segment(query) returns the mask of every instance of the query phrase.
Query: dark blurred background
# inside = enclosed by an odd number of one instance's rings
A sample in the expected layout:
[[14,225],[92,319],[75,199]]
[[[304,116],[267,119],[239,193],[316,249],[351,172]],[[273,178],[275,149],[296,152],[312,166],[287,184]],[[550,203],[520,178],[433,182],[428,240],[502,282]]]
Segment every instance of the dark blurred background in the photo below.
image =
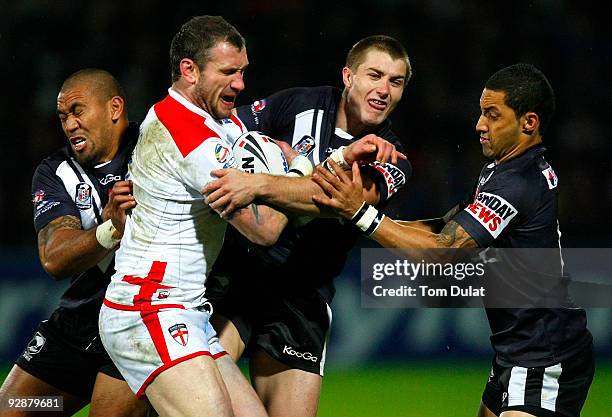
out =
[[595,1],[517,1],[509,2],[384,0],[344,3],[287,0],[283,2],[238,0],[230,2],[94,1],[77,2],[41,0],[10,2],[0,2],[0,59],[4,83],[0,117],[3,151],[1,169],[0,225],[2,250],[35,245],[32,217],[30,180],[37,163],[65,141],[55,111],[55,100],[62,82],[70,73],[85,67],[102,67],[116,75],[127,92],[130,119],[141,122],[149,107],[164,96],[169,83],[168,51],[171,38],[181,24],[196,14],[221,14],[245,35],[251,64],[247,73],[247,88],[238,99],[242,105],[286,87],[328,84],[341,86],[340,72],[348,49],[357,39],[380,32],[400,39],[408,51],[415,71],[401,102],[392,117],[395,132],[401,137],[414,167],[414,175],[395,208],[397,217],[413,219],[440,215],[467,192],[484,162],[474,127],[478,113],[478,100],[486,78],[499,68],[520,61],[533,63],[546,73],[557,93],[557,113],[545,138],[550,159],[560,179],[562,244],[567,247],[609,246],[612,240],[608,231],[612,192],[612,177],[607,165],[611,148],[607,124],[612,113],[611,55],[612,43],[608,16]]
[[[396,37],[406,46],[413,66],[413,76],[392,118],[394,130],[401,137],[414,169],[413,177],[392,206],[394,218],[411,219],[439,216],[465,196],[485,162],[474,127],[479,113],[478,101],[486,78],[502,67],[521,61],[532,63],[546,73],[557,94],[557,112],[544,139],[550,151],[548,157],[559,177],[562,241],[565,247],[611,247],[612,172],[608,168],[612,147],[607,126],[612,116],[612,40],[609,15],[596,1],[555,0],[515,1],[386,0],[342,2],[285,0],[281,2],[236,0],[227,2],[195,1],[107,1],[0,0],[0,64],[3,86],[0,116],[1,159],[0,173],[0,378],[24,347],[36,325],[54,309],[66,284],[53,282],[41,269],[36,252],[36,238],[32,224],[31,177],[39,161],[66,142],[55,111],[57,93],[65,77],[84,67],[102,67],[113,73],[126,89],[130,119],[141,122],[150,106],[164,97],[170,84],[168,54],[171,37],[192,15],[221,14],[241,31],[247,41],[250,64],[239,104],[250,103],[284,87],[326,85],[340,86],[346,51],[361,37],[382,33]],[[454,359],[476,358],[479,362],[472,394],[464,395],[461,382],[451,382],[445,391],[438,382],[432,384],[441,399],[453,395],[473,399],[476,408],[491,352],[488,325],[482,309],[364,309],[360,303],[360,246],[353,251],[338,283],[327,368],[367,366],[385,361],[427,361],[438,365]],[[612,359],[612,309],[591,309],[588,324],[594,336],[598,359]],[[610,371],[600,364],[590,402],[606,411],[585,413],[589,417],[609,414]],[[328,415],[386,415],[380,410],[381,395],[370,401],[374,411],[333,413]],[[393,400],[431,397],[431,393],[416,395],[399,383]],[[442,375],[467,373],[466,368],[450,366]],[[430,386],[412,374],[401,381]],[[360,385],[351,379],[347,385],[351,396]],[[370,390],[372,380],[381,381],[385,378],[369,377],[364,386]],[[361,407],[370,400],[359,399],[353,402]],[[432,415],[459,415],[454,411]],[[450,407],[462,408],[449,399]]]

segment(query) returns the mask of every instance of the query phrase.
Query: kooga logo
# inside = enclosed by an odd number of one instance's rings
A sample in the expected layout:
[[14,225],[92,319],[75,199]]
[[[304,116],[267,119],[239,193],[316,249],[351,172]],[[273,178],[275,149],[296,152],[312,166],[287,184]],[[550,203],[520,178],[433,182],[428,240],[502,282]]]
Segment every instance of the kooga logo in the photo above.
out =
[[284,354],[292,355],[305,360],[309,360],[313,362],[317,362],[318,358],[318,357],[314,356],[309,352],[302,353],[295,350],[292,347],[285,345],[283,351]]

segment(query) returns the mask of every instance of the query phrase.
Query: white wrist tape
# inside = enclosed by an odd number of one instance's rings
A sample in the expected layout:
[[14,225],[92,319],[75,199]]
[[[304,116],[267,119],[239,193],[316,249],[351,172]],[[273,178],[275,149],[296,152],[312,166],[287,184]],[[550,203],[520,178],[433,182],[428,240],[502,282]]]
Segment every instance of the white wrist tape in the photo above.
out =
[[110,219],[97,226],[96,231],[96,238],[100,245],[107,249],[113,249],[119,244],[120,240],[113,237],[113,235],[116,230]]
[[351,170],[351,166],[347,163],[344,157],[343,153],[346,146],[341,146],[341,147],[333,151],[327,159],[323,162],[323,166],[329,171],[333,174],[336,175],[335,171],[332,168],[328,162],[328,159],[330,159],[340,166],[344,170]]
[[309,159],[305,156],[299,154],[295,156],[290,165],[288,173],[285,175],[294,177],[303,176],[308,176],[312,174],[313,170],[313,166]]
[[385,216],[372,206],[364,202],[361,206],[356,212],[349,222],[359,228],[365,234],[369,236],[375,232],[380,225]]

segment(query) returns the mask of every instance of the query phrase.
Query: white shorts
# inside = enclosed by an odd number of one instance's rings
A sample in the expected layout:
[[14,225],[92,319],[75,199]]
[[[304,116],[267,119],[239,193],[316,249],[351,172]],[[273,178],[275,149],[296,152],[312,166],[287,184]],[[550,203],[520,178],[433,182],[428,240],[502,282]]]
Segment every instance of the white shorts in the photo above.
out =
[[215,331],[209,322],[210,312],[203,310],[170,308],[155,311],[120,310],[103,305],[100,312],[99,327],[101,340],[106,350],[132,390],[139,398],[143,397],[146,389],[156,376],[165,370],[183,361],[202,355],[208,355],[216,359],[227,354],[219,342]]

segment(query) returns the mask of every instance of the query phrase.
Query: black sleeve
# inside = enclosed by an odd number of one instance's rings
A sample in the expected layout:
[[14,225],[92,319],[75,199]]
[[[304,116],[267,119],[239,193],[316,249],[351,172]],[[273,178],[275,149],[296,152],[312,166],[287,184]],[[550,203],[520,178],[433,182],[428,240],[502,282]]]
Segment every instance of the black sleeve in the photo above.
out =
[[[386,163],[384,165],[377,162],[370,163],[362,168],[362,173],[370,178],[376,184],[380,197],[379,205],[383,205],[405,185],[412,173],[412,167],[409,161],[405,160],[398,160],[397,164]],[[405,154],[401,141],[389,130],[380,136],[386,140],[395,145],[396,149]]]
[[258,100],[251,104],[237,107],[236,111],[238,116],[246,126],[248,130],[252,130],[264,132],[276,139],[276,136],[286,128],[285,124],[292,121],[292,119],[280,116],[287,114],[287,108],[291,106],[298,89],[294,88],[281,91],[273,94],[268,97]]
[[452,219],[460,224],[473,239],[477,242],[479,246],[484,248],[492,245],[495,240],[507,229],[513,227],[520,217],[525,215],[532,203],[533,198],[527,182],[516,178],[511,182],[501,179],[487,182],[480,190],[472,201]]
[[73,200],[66,190],[63,183],[55,173],[52,167],[47,161],[43,161],[37,168],[32,179],[33,213],[34,226],[37,233],[50,222],[59,217],[67,215],[80,216]]

